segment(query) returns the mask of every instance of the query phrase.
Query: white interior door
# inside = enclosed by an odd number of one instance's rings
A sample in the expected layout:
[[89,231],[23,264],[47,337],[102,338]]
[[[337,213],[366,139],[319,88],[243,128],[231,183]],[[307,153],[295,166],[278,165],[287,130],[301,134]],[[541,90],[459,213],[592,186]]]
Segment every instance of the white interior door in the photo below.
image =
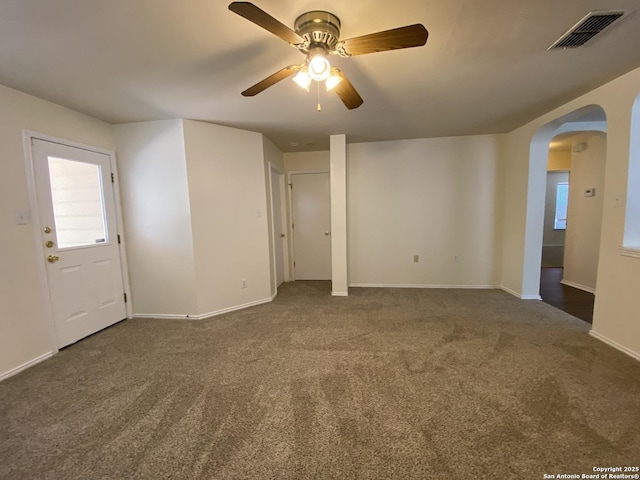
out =
[[294,249],[294,268],[296,280],[331,280],[330,202],[330,186],[328,173],[291,174],[292,192],[293,233]]
[[33,138],[32,143],[33,163],[41,233],[44,249],[48,283],[59,349],[126,318],[124,291],[116,222],[115,204],[109,155],[103,154]]
[[284,241],[285,237],[283,229],[281,202],[282,191],[281,193],[282,174],[272,169],[271,172],[272,215],[273,221],[273,239],[275,254],[275,263],[276,287],[284,282]]

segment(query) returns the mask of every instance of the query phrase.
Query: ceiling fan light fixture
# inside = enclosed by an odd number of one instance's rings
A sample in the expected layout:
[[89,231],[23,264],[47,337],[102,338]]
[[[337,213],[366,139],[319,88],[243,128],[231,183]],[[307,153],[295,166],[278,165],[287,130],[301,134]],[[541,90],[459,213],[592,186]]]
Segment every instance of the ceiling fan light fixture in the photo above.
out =
[[325,83],[326,91],[328,92],[334,89],[343,79],[338,68],[333,67],[328,78],[326,79]]
[[299,70],[299,72],[293,77],[293,81],[297,83],[300,87],[307,91],[309,91],[310,86],[312,79],[307,68],[308,67],[304,67]]
[[323,54],[317,54],[310,57],[308,65],[308,70],[310,77],[318,82],[326,80],[330,75],[331,70],[331,66],[329,62]]

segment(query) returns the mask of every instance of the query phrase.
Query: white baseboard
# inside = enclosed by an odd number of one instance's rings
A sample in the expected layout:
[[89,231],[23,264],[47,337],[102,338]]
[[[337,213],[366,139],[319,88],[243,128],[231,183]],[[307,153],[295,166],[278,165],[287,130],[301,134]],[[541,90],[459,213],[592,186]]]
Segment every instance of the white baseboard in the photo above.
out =
[[219,310],[198,315],[182,314],[154,314],[146,313],[134,314],[134,318],[152,318],[157,319],[180,320],[200,320],[224,314],[267,303],[269,303],[274,299],[277,294],[275,294],[270,297],[256,301]]
[[539,295],[520,295],[519,298],[523,300],[542,300],[542,297]]
[[499,289],[501,286],[493,285],[452,285],[430,284],[379,284],[357,283],[350,283],[348,287],[373,288],[404,288],[427,289]]
[[570,281],[563,279],[560,283],[564,285],[565,285],[585,291],[592,294],[595,294],[595,289],[591,287],[586,286]]
[[640,354],[626,347],[625,347],[601,334],[591,329],[588,334],[599,340],[620,351],[628,355],[636,360],[640,361]]
[[504,286],[500,286],[499,288],[507,293],[508,293],[520,299],[525,300],[542,300],[542,298],[538,295],[523,295],[516,292]]
[[21,365],[1,374],[0,375],[0,381],[6,380],[6,379],[19,373],[51,357],[58,352],[49,352],[39,356]]
[[331,295],[337,297],[346,297],[348,296],[348,292],[338,292],[332,291]]

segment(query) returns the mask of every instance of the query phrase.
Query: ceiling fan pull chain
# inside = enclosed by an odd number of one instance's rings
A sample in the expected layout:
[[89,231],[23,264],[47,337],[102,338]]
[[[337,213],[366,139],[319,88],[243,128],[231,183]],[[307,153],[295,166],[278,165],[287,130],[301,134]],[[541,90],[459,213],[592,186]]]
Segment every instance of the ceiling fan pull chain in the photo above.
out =
[[317,111],[320,112],[321,112],[320,95],[320,83],[318,82],[316,82],[317,86],[317,101],[318,99],[317,107]]

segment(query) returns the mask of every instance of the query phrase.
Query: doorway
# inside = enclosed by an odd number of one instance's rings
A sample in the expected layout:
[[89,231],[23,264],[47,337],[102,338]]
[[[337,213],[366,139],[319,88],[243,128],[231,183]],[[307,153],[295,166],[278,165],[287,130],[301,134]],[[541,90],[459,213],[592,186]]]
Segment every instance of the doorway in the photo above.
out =
[[270,171],[271,175],[271,198],[272,224],[274,266],[274,270],[275,288],[277,289],[283,282],[288,280],[285,270],[285,252],[286,248],[284,228],[285,222],[283,222],[284,202],[283,194],[284,188],[284,175],[278,170],[272,166]]
[[27,133],[29,141],[32,196],[31,203],[38,247],[41,257],[43,289],[49,304],[57,349],[61,348],[127,318],[124,271],[121,253],[121,238],[118,232],[117,202],[112,169],[113,156],[106,152],[65,144],[57,140],[40,138]]
[[290,173],[292,216],[293,250],[293,267],[295,280],[331,280],[331,242],[330,193],[329,172],[324,171],[304,173]]
[[539,128],[531,139],[529,146],[529,168],[527,181],[526,212],[524,230],[524,236],[522,273],[519,296],[523,299],[540,299],[540,277],[543,221],[544,217],[544,205],[546,174],[550,143],[553,138],[563,132],[581,130],[585,130],[606,132],[606,116],[604,111],[600,106],[591,104],[580,108],[547,123]]
[[603,203],[603,194],[606,151],[606,132],[570,130],[555,137],[551,140],[548,160],[545,211],[540,282],[540,296],[544,301],[591,324],[593,317],[594,297],[596,286]]

